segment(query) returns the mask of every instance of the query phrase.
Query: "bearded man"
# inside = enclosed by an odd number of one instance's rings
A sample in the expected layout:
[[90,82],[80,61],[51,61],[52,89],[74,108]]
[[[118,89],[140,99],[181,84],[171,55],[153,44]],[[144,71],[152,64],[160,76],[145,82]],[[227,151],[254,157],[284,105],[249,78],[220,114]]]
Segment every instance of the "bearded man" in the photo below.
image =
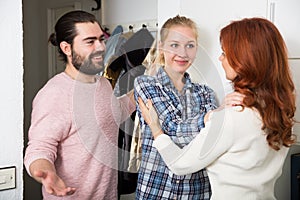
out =
[[29,141],[25,152],[24,163],[27,171],[34,179],[42,184],[43,200],[62,199],[75,199],[86,200],[117,199],[117,153],[118,147],[117,142],[119,129],[119,125],[130,116],[135,109],[133,91],[118,98],[113,95],[111,84],[104,77],[97,75],[103,71],[103,55],[106,49],[104,34],[94,15],[83,11],[72,11],[63,15],[57,22],[55,26],[55,32],[50,35],[49,40],[53,45],[58,47],[59,55],[65,63],[65,71],[56,75],[47,82],[34,98],[31,120],[28,137]]

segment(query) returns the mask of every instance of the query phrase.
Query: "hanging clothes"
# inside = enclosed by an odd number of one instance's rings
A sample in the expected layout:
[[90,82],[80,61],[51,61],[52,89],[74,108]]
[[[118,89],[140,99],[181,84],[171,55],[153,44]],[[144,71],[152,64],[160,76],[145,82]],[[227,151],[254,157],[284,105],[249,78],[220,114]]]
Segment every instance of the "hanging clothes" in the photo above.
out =
[[[142,157],[142,146],[141,148],[142,142],[142,138],[138,114],[136,113],[132,138],[130,151],[130,155],[128,167],[128,171],[133,173],[137,173],[139,169]],[[145,70],[144,75],[153,76],[155,76],[162,63],[159,56],[159,52],[157,46],[157,40],[155,40],[152,45],[151,48],[148,53],[142,64],[145,66]]]
[[[118,25],[113,31],[111,35],[107,40],[106,45],[106,49],[104,57],[104,65],[107,66],[109,65],[109,61],[112,56],[116,53],[116,49],[118,49],[117,45],[121,43],[122,45],[122,41],[118,41],[121,40],[120,37],[120,36],[123,32],[123,27],[120,25]],[[124,42],[125,44],[125,41]]]
[[123,27],[119,24],[114,30],[110,37],[107,41],[106,46],[106,51],[104,57],[104,63],[105,69],[103,73],[103,76],[107,78],[111,83],[113,87],[114,88],[120,74],[122,70],[122,67],[118,69],[113,70],[110,66],[113,62],[116,62],[112,65],[115,65],[122,66],[124,63],[125,62],[122,55],[123,54],[123,50],[121,50],[121,48],[134,33],[131,31],[124,33],[123,32]]
[[109,33],[109,29],[107,28],[102,28],[101,26],[101,29],[104,35],[105,39],[107,39],[112,35]]
[[[104,74],[111,82],[114,88],[115,94],[117,97],[127,93],[133,89],[135,77],[142,75],[145,71],[145,68],[142,64],[150,49],[154,40],[154,38],[147,28],[142,28],[136,32],[130,31],[126,33],[119,34],[117,42],[115,45],[115,51],[113,55],[105,55],[108,56],[106,69]],[[118,191],[119,195],[124,194],[129,194],[135,192],[137,184],[137,172],[129,172],[128,170],[131,148],[132,136],[134,129],[135,111],[128,120],[121,124],[119,131],[119,139],[118,146],[120,149],[118,157],[119,157],[119,164]]]

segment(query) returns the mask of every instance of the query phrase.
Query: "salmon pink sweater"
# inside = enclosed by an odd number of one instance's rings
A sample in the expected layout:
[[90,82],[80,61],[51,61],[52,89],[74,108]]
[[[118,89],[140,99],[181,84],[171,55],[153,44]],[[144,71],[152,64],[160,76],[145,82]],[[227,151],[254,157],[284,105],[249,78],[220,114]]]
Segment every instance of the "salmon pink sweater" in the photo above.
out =
[[118,146],[117,142],[120,123],[127,119],[135,109],[135,105],[131,103],[129,97],[125,95],[119,98],[114,97],[110,83],[104,77],[98,77],[96,83],[84,83],[71,79],[68,75],[63,72],[50,79],[46,85],[38,92],[33,102],[33,106],[28,146],[25,154],[24,163],[28,173],[30,164],[37,159],[46,159],[55,165],[58,174],[68,186],[77,188],[77,190],[73,195],[66,197],[57,197],[49,194],[43,189],[43,196],[45,200],[60,199],[96,200],[107,199],[112,200],[117,198],[117,154]]

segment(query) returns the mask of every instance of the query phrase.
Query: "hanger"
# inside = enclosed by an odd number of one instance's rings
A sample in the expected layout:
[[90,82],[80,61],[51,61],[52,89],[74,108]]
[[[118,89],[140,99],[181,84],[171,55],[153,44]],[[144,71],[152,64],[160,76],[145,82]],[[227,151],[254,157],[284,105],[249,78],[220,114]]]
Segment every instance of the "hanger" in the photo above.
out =
[[133,31],[133,26],[131,25],[129,25],[129,30],[132,31]]
[[97,4],[96,8],[93,7],[91,10],[94,11],[101,9],[101,0],[95,0]]

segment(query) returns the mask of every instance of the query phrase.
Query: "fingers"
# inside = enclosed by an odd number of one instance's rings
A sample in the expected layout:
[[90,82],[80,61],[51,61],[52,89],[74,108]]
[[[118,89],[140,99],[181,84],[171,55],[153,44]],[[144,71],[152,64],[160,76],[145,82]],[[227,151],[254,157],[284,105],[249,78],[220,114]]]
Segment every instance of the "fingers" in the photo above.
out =
[[149,110],[151,109],[155,109],[153,107],[152,101],[148,99],[147,102],[147,104],[146,105]]
[[140,108],[142,112],[147,109],[147,106],[146,105],[140,97],[138,99],[138,103]]
[[63,188],[59,187],[48,187],[50,186],[46,187],[45,185],[45,188],[46,192],[52,195],[58,196],[61,197],[71,195],[75,193],[76,192],[76,188],[66,187],[68,188],[64,187]]
[[227,95],[226,96],[224,101],[224,105],[225,107],[230,106],[232,106],[243,105],[243,101],[245,97],[245,95],[237,92],[232,92],[234,93],[231,93]]
[[155,109],[153,105],[151,100],[147,100],[147,101],[146,105],[141,98],[138,98],[138,101],[141,112],[141,114],[145,122],[149,125],[151,125],[153,121],[157,119],[157,114]]
[[67,191],[66,195],[71,195],[75,193],[76,189],[77,188],[71,188],[69,187]]
[[55,172],[49,171],[42,171],[40,170],[35,172],[35,175],[41,178],[41,182],[45,188],[46,192],[52,195],[58,196],[60,197],[74,194],[74,193],[76,190],[76,188],[67,187],[64,182]]
[[141,112],[141,114],[147,124],[150,124],[151,122],[149,115],[149,110],[148,108],[141,98],[138,98],[138,101]]
[[245,95],[237,92],[232,92],[234,93],[231,93],[227,95],[226,94],[226,98],[237,101],[242,101],[245,97]]
[[44,184],[46,192],[53,195],[57,195],[53,192],[55,191],[50,187],[48,187],[45,185]]
[[148,99],[146,105],[140,97],[139,96],[138,101],[139,105],[142,111],[146,109],[149,110],[151,109],[149,108],[153,108],[153,106],[152,101]]

